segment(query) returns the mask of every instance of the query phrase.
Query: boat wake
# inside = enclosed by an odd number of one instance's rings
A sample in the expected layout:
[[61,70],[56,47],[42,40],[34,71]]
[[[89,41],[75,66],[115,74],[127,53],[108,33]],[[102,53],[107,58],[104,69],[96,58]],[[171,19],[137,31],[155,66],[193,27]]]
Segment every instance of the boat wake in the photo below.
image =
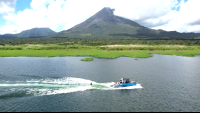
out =
[[[84,91],[93,89],[102,90],[110,90],[129,89],[134,89],[141,88],[143,87],[139,84],[138,84],[135,86],[118,88],[114,88],[111,86],[115,83],[114,82],[102,83],[98,83],[94,81],[84,79],[80,78],[66,77],[67,78],[49,79],[34,79],[23,81],[14,81],[16,82],[10,81],[4,81],[4,82],[0,84],[0,91],[4,92],[5,93],[0,93],[0,97],[6,97],[6,95],[9,97],[8,95],[16,95],[12,93],[16,93],[19,94],[19,92],[23,92],[24,96],[32,95],[36,96],[51,95],[59,94],[76,92],[80,91]],[[90,86],[90,84],[92,81],[92,86]]]

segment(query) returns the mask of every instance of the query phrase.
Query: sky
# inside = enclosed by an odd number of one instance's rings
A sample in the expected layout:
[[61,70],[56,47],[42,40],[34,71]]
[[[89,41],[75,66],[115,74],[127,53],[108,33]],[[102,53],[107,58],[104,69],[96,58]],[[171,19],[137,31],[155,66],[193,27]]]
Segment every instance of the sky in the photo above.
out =
[[143,26],[153,29],[160,29],[168,31],[187,32],[191,32],[200,33],[200,0],[0,0],[0,34],[5,34],[9,33],[14,34],[19,33],[24,30],[29,30],[27,29],[46,27],[58,32],[69,29],[74,26],[84,21],[105,7],[109,7],[115,9],[114,14],[115,15],[129,19],[134,21],[138,23]]

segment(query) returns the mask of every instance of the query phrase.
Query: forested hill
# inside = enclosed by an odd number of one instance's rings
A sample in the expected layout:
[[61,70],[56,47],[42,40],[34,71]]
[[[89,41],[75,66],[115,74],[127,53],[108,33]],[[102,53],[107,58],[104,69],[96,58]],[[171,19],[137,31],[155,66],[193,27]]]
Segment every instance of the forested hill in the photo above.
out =
[[21,32],[17,34],[10,34],[0,35],[0,39],[6,39],[21,38],[33,37],[44,36],[51,35],[57,33],[49,28],[31,28],[33,29],[26,30]]
[[114,14],[114,9],[108,8],[110,7],[105,7],[94,15],[83,22],[71,28],[72,29],[62,31],[51,36],[53,37],[57,37],[84,38],[97,38],[95,39],[101,38],[118,39],[116,38],[131,39],[192,39],[200,37],[200,33],[181,33],[174,31],[166,32],[168,31],[160,30],[156,30],[152,29],[142,26],[135,22],[131,20],[122,17],[116,16]]
[[18,34],[17,34],[13,36],[20,37],[27,37],[40,36],[44,36],[49,35],[57,33],[49,28],[34,28],[32,29],[23,31]]

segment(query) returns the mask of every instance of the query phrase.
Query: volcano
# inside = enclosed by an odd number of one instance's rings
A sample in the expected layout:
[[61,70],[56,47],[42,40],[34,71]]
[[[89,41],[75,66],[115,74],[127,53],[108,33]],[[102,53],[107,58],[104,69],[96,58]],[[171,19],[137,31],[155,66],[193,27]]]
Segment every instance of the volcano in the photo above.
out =
[[104,7],[103,9],[98,12],[94,15],[83,22],[67,30],[64,30],[53,35],[53,37],[62,37],[81,38],[90,38],[105,39],[103,38],[116,39],[120,38],[127,39],[193,39],[197,37],[200,37],[200,33],[181,33],[174,31],[169,31],[169,32],[162,30],[156,30],[148,28],[137,23],[133,21],[122,17],[116,16],[114,14],[115,9],[112,9],[108,7]]

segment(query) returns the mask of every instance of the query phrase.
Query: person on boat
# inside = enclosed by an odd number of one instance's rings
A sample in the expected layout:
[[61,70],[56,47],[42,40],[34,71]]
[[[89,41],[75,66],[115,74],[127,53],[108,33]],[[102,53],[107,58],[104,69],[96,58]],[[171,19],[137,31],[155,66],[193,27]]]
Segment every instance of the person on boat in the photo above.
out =
[[117,86],[117,82],[114,82],[116,83],[112,86],[115,87],[116,84]]
[[91,81],[90,86],[92,86],[92,82]]
[[136,80],[131,83],[136,83],[137,81]]

